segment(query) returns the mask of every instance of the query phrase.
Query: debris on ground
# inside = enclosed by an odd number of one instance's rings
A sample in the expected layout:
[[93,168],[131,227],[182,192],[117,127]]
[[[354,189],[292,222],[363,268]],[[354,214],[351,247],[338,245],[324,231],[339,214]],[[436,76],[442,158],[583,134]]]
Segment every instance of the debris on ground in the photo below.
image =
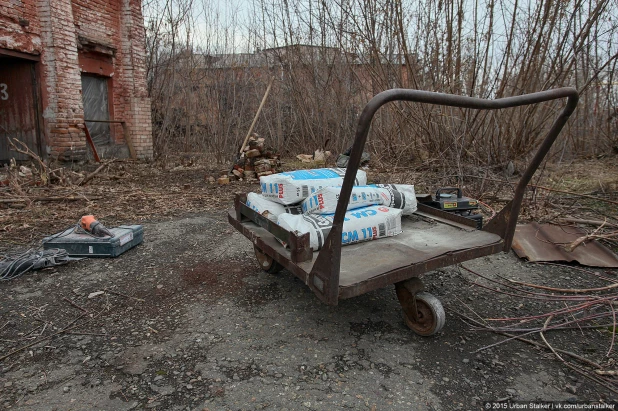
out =
[[[265,139],[254,134],[249,139],[241,154],[235,162],[232,169],[227,176],[230,181],[247,179],[245,180],[251,180],[276,173],[278,169],[281,165],[279,157],[275,150],[265,145]],[[219,181],[219,184],[228,184],[223,181]]]
[[[348,148],[348,149],[337,157],[336,162],[337,167],[346,168],[348,164],[351,153],[352,146]],[[366,164],[370,161],[371,157],[369,153],[365,152],[363,152],[361,156],[360,166],[362,166]]]
[[586,266],[597,267],[618,268],[618,256],[597,241],[584,230],[578,227],[552,224],[539,224],[535,222],[517,226],[514,237],[512,247],[518,256],[532,262],[555,262],[560,261],[571,262],[575,261]]
[[311,163],[322,164],[333,154],[329,151],[325,151],[322,149],[318,149],[312,154],[299,154],[295,157],[303,163]]
[[[476,311],[457,313],[475,332],[492,332],[506,337],[496,342],[476,349],[473,353],[477,354],[515,340],[523,342],[545,350],[551,354],[566,367],[577,375],[603,386],[618,395],[618,382],[615,377],[615,338],[618,325],[614,306],[618,301],[618,297],[615,293],[618,282],[607,275],[580,268],[551,263],[540,263],[563,267],[563,271],[570,269],[589,277],[589,281],[602,280],[606,285],[597,287],[581,288],[573,287],[569,274],[566,286],[532,283],[511,279],[496,274],[497,280],[488,275],[460,264],[460,273],[472,287],[479,287],[497,298],[514,298],[520,302],[519,308],[541,303],[536,312],[528,314],[524,313],[505,316],[496,316],[493,312],[488,319]],[[586,346],[588,340],[595,336],[602,336],[608,340],[607,346],[597,360],[558,346],[556,342],[561,340],[558,335],[560,331],[564,333],[577,332],[578,338]],[[561,280],[559,275],[546,281],[556,283]]]
[[[0,170],[0,251],[38,241],[42,232],[51,234],[75,223],[75,215],[94,214],[108,226],[137,220],[149,229],[149,241],[118,260],[99,259],[36,272],[18,280],[0,283],[4,318],[0,325],[4,360],[0,386],[4,389],[0,406],[7,409],[47,407],[66,408],[68,402],[99,409],[192,407],[213,409],[275,407],[410,409],[416,401],[436,410],[450,406],[466,409],[481,408],[483,398],[511,398],[519,401],[543,398],[574,401],[617,398],[604,384],[616,387],[616,350],[606,357],[614,333],[611,290],[574,294],[586,300],[577,302],[526,298],[506,286],[525,287],[505,282],[496,275],[546,287],[586,290],[614,285],[617,269],[584,270],[576,266],[526,263],[510,253],[480,258],[465,265],[501,284],[489,290],[473,283],[478,277],[450,267],[431,272],[430,290],[444,298],[449,325],[441,336],[429,340],[413,337],[403,323],[392,288],[384,288],[332,307],[316,303],[315,295],[292,275],[265,276],[255,264],[252,246],[231,229],[222,211],[232,206],[233,191],[259,191],[256,180],[221,186],[215,183],[222,169],[230,170],[232,164],[214,165],[210,153],[172,170],[159,160],[151,162],[115,161],[83,186],[55,183],[44,186],[30,163],[37,186],[19,176],[19,187],[1,183],[9,178],[8,167]],[[520,221],[561,222],[580,219],[593,222],[584,226],[591,234],[607,218],[608,223],[597,234],[615,231],[617,207],[600,199],[618,201],[618,174],[615,160],[561,164],[565,184],[556,171],[543,174],[537,184],[587,194],[590,198],[538,189],[526,193]],[[512,192],[512,183],[489,167],[441,165],[436,161],[410,167],[376,166],[367,172],[370,183],[416,183],[417,192],[433,192],[435,187],[460,185],[466,194],[499,210]],[[566,366],[546,345],[538,331],[553,312],[543,336],[562,358],[596,377],[595,381]],[[542,316],[534,325],[519,325],[534,330],[515,332],[518,320],[499,322],[489,319]],[[457,318],[460,313],[498,330],[476,330]],[[470,354],[501,339],[501,331],[529,341],[514,340]],[[99,165],[65,166],[84,177]],[[612,238],[597,240],[616,252],[618,243]],[[314,388],[326,384],[334,390],[325,393]],[[578,304],[591,304],[576,312]],[[562,306],[565,314],[554,313]]]

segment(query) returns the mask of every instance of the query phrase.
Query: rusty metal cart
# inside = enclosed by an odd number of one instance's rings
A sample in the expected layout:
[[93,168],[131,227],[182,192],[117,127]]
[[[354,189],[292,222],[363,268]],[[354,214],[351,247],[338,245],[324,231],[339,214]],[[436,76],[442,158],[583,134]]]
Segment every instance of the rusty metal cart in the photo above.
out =
[[[309,234],[299,235],[288,231],[246,206],[246,194],[236,195],[234,208],[229,210],[228,221],[239,231],[253,242],[257,260],[266,272],[275,273],[285,268],[301,279],[325,304],[336,305],[340,299],[347,299],[394,283],[407,326],[422,336],[433,335],[443,327],[445,317],[442,305],[434,296],[423,291],[423,284],[420,278],[425,272],[510,249],[525,188],[577,105],[578,92],[570,87],[552,90],[493,100],[481,99],[408,89],[391,89],[378,94],[368,102],[360,117],[332,228],[322,248],[315,253],[309,246]],[[388,102],[407,101],[465,108],[493,110],[540,103],[561,98],[567,98],[566,105],[553,124],[518,183],[512,200],[480,230],[475,229],[475,221],[418,203],[418,212],[402,219],[402,233],[396,236],[342,247],[342,230],[344,217],[372,119],[379,108]],[[287,243],[287,249],[277,239]]]

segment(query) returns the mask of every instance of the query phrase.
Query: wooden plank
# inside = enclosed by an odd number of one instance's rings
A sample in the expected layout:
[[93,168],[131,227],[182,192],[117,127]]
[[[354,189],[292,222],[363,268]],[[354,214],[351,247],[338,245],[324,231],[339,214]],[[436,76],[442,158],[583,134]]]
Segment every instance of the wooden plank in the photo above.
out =
[[125,140],[129,149],[130,154],[131,158],[135,160],[137,158],[136,154],[129,128],[125,121],[121,122],[123,130]]

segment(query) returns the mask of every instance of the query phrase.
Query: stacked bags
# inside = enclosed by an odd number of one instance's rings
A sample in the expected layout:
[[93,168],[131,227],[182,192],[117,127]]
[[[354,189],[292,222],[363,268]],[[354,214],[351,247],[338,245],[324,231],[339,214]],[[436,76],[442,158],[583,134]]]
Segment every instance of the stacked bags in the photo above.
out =
[[[315,252],[321,248],[332,227],[334,215],[346,169],[326,169],[301,170],[260,177],[262,194],[249,193],[247,197],[247,205],[257,212],[276,222],[288,231],[296,231],[301,234],[310,233],[310,246]],[[358,170],[344,221],[342,236],[342,245],[351,244],[401,234],[401,216],[413,214],[417,207],[413,185],[366,185],[366,172]]]

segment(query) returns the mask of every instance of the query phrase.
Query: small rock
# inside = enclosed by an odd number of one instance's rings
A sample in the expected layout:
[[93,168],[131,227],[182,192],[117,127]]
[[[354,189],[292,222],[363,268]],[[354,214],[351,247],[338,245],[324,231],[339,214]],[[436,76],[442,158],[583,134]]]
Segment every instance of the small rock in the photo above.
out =
[[466,358],[464,358],[463,361],[463,363],[467,363],[466,364],[470,362],[470,360]]
[[5,383],[4,386],[6,388],[10,387],[14,384],[10,381],[9,381]]
[[451,380],[447,377],[443,377],[442,379],[444,382],[448,382]]
[[577,388],[575,386],[568,384],[567,384],[565,388],[566,388],[566,391],[572,394],[576,394]]
[[153,381],[156,381],[154,382],[162,380],[164,377],[162,375],[157,375],[154,379]]
[[512,395],[514,395],[518,392],[516,390],[511,388],[507,388],[506,391],[508,393]]
[[225,394],[225,390],[224,387],[220,386],[213,386],[210,390],[212,396],[217,397],[221,397]]
[[88,296],[89,299],[96,297],[105,293],[104,291],[98,291],[96,292],[90,293]]
[[63,386],[63,391],[64,393],[68,393],[70,391],[70,387],[66,386],[64,388]]
[[191,384],[187,384],[186,387],[186,388],[190,390],[194,388],[193,387]]
[[303,402],[303,404],[302,405],[307,408],[311,408],[311,402]]
[[322,375],[322,379],[323,381],[327,381],[328,377],[326,373],[325,373],[323,374]]

